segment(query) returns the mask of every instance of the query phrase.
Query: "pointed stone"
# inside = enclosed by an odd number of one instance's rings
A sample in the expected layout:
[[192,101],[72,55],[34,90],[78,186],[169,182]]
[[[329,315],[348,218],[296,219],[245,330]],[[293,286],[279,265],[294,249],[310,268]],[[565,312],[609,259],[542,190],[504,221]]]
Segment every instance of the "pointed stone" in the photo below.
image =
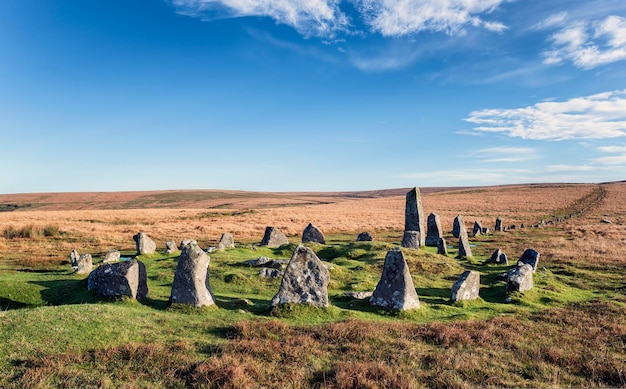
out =
[[77,264],[76,270],[75,273],[78,274],[89,274],[93,269],[93,263],[91,254],[82,254],[79,258]]
[[479,298],[480,282],[480,274],[475,271],[466,270],[457,280],[454,284],[453,283],[451,301],[454,302],[468,300],[473,300]]
[[287,238],[281,231],[276,228],[272,226],[268,226],[265,231],[264,236],[260,244],[262,246],[274,247],[278,247],[285,244],[288,244],[289,242]]
[[404,231],[403,238],[402,237],[401,247],[413,249],[419,249],[420,247],[420,235],[421,235],[419,231]]
[[302,243],[315,242],[323,244],[327,244],[326,243],[324,235],[321,230],[317,227],[310,223],[304,230],[302,236]]
[[136,247],[137,255],[152,254],[156,252],[156,243],[151,239],[143,232],[139,232],[139,233],[133,236],[133,239],[136,243]]
[[508,265],[508,260],[506,254],[500,249],[496,249],[493,253],[489,260],[488,259],[487,263],[491,263],[502,264]]
[[368,232],[361,232],[357,237],[356,241],[360,242],[365,241],[373,241],[373,239],[372,235]]
[[480,221],[475,221],[473,228],[472,233],[473,236],[477,236],[481,235],[482,231],[483,231],[483,227]]
[[288,303],[295,304],[307,304],[319,307],[327,307],[329,304],[327,287],[330,280],[330,275],[328,270],[324,264],[311,249],[300,245],[296,247],[284,273],[282,281],[278,292],[272,299],[270,303],[272,307]]
[[174,303],[190,305],[197,307],[214,305],[215,303],[210,287],[208,266],[210,261],[209,257],[197,244],[191,243],[183,248],[182,252],[179,258],[173,281],[170,298],[170,302]]
[[443,231],[441,225],[440,219],[438,215],[434,213],[430,213],[427,219],[427,234],[425,240],[425,245],[433,247],[438,245],[439,238],[443,236]]
[[461,232],[459,239],[459,246],[458,248],[460,257],[471,257],[473,256],[471,250],[466,230],[462,229]]
[[533,269],[531,265],[522,263],[518,263],[519,266],[514,269],[508,273],[507,288],[507,292],[515,292],[513,291],[523,292],[529,290],[533,288]]
[[415,187],[406,194],[405,215],[405,226],[404,231],[420,231],[420,246],[424,246],[426,237],[425,230],[425,215],[422,207],[421,196],[419,188]]
[[387,252],[381,278],[370,300],[370,304],[392,310],[406,310],[419,308],[420,304],[419,299],[412,280],[407,263],[400,249],[394,249]]
[[90,273],[88,280],[88,289],[96,291],[100,296],[107,297],[114,297],[127,296],[136,299],[141,299],[146,298],[148,293],[146,266],[140,261],[134,259],[129,261],[105,264],[100,266]]
[[223,233],[219,241],[217,246],[219,250],[223,250],[227,248],[233,248],[235,247],[233,235],[229,233]]
[[441,255],[448,255],[447,248],[447,244],[445,238],[441,237],[442,238],[439,238],[437,246],[437,253]]
[[452,233],[455,238],[459,238],[462,230],[466,230],[463,219],[461,215],[457,215],[454,219],[453,224],[453,228]]
[[525,251],[519,259],[518,262],[529,264],[532,268],[534,273],[534,271],[536,271],[539,260],[540,255],[539,252],[538,252],[530,248],[525,250]]

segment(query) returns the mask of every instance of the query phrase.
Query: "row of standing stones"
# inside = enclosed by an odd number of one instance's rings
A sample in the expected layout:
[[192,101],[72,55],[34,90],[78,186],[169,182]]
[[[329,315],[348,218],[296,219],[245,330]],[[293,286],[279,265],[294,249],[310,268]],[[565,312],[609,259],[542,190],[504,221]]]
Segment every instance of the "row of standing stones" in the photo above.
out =
[[[235,247],[231,233],[224,233],[217,246],[202,250],[194,240],[185,239],[177,246],[172,240],[166,243],[166,255],[181,249],[171,291],[170,302],[201,307],[215,304],[209,281],[209,252]],[[308,304],[321,307],[329,306],[327,287],[330,279],[329,269],[310,248],[300,245],[295,248],[284,272],[277,272],[283,276],[278,292],[271,300],[270,307],[286,304]],[[96,291],[101,296],[127,296],[139,299],[147,297],[148,291],[145,265],[136,259],[120,262],[120,253],[112,249],[106,254],[102,265],[93,270],[91,254],[80,255],[73,249],[70,255],[70,261],[78,274],[88,274],[88,289]],[[392,310],[406,310],[420,308],[419,299],[406,261],[400,247],[386,252],[381,278],[373,292],[352,293],[354,298],[369,298],[370,304]],[[417,249],[424,245],[437,246],[439,254],[447,255],[447,248],[438,215],[431,213],[428,217],[426,234],[422,234],[425,225],[419,189],[414,187],[406,196],[405,227],[401,247]],[[536,269],[540,254],[532,249],[527,249],[518,260],[516,267],[504,274],[507,292],[523,292],[533,288],[533,274]],[[480,272],[466,270],[452,286],[451,297],[452,302],[479,298]],[[459,214],[453,222],[453,236],[459,238],[459,257],[472,257],[466,226]],[[262,246],[277,247],[289,243],[287,237],[275,227],[268,226],[261,241]],[[138,255],[156,253],[156,243],[145,234],[141,232],[134,236]],[[302,242],[326,243],[324,235],[319,228],[309,224],[302,233]],[[498,248],[486,263],[508,264],[507,256]],[[367,231],[357,236],[357,241],[372,241],[372,236]],[[496,221],[495,231],[504,231],[500,217]],[[473,234],[485,233],[485,229],[475,224]]]

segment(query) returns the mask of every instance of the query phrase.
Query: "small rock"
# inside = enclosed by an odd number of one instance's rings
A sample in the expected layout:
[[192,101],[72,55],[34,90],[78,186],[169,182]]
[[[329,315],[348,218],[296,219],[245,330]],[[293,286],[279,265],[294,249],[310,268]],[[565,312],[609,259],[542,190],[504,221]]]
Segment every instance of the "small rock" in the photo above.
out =
[[93,263],[91,254],[82,254],[79,258],[77,264],[75,273],[78,274],[89,274],[93,269]]
[[183,250],[185,246],[192,244],[196,244],[197,246],[197,241],[192,239],[183,239],[180,243],[178,248],[179,250]]
[[373,239],[372,235],[368,232],[362,232],[357,236],[356,241],[360,242],[365,241],[373,241]]
[[346,292],[342,295],[345,297],[355,299],[365,299],[369,298],[373,295],[373,291],[363,291],[361,292]]
[[113,249],[106,251],[103,263],[108,263],[115,262],[119,261],[121,256],[119,251],[114,249]]
[[264,236],[260,244],[262,246],[274,247],[278,247],[285,244],[288,244],[289,242],[287,238],[281,231],[276,228],[272,226],[268,226],[265,231]]
[[277,269],[271,268],[263,268],[261,269],[260,269],[258,274],[262,277],[267,278],[275,278],[279,277],[283,275],[283,272]]
[[219,241],[217,246],[219,250],[223,250],[227,248],[233,248],[235,247],[233,235],[230,233],[223,233]]
[[136,243],[136,247],[137,255],[152,254],[156,252],[156,244],[149,236],[142,232],[140,232],[132,237]]
[[612,221],[608,219],[603,219],[602,218],[601,223],[608,224],[612,224]]
[[175,242],[170,240],[166,242],[166,247],[165,254],[168,255],[173,253],[177,251],[178,249],[178,248]]

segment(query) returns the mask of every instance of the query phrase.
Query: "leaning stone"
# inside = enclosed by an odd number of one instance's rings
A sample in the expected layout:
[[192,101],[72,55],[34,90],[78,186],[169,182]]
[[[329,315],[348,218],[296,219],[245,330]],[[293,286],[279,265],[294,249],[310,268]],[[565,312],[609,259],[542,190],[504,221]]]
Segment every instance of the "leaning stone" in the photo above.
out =
[[215,304],[210,285],[208,267],[210,260],[209,256],[196,244],[192,243],[184,247],[178,261],[170,296],[170,303],[176,303],[190,305],[197,307],[214,305]]
[[106,251],[103,263],[108,263],[115,262],[119,261],[121,256],[119,251],[114,249],[113,249]]
[[475,221],[474,225],[473,226],[472,234],[473,236],[477,236],[481,234],[483,229],[482,225],[479,221]]
[[178,248],[175,242],[170,240],[166,242],[166,247],[165,254],[168,255],[173,253],[177,251],[178,249]]
[[79,258],[77,264],[75,273],[78,274],[88,274],[92,271],[93,267],[93,263],[91,254],[82,254]]
[[407,264],[401,249],[394,249],[387,252],[381,278],[376,287],[370,300],[370,304],[393,310],[404,310],[415,309],[420,307],[419,299]]
[[495,226],[494,230],[498,232],[499,232],[503,230],[502,219],[499,217],[497,217],[495,222]]
[[441,237],[442,238],[439,238],[437,246],[437,254],[444,255],[448,255],[447,248],[447,244],[445,238]]
[[419,231],[404,231],[403,238],[402,237],[401,247],[413,249],[419,249],[420,247],[420,235],[421,235]]
[[462,230],[466,231],[466,227],[465,227],[463,219],[461,215],[457,215],[454,219],[453,224],[453,228],[452,232],[454,238],[459,238]]
[[519,292],[523,292],[529,290],[533,288],[533,269],[531,265],[527,264],[517,264],[520,265],[508,273],[507,282],[507,291],[510,292],[518,291]]
[[229,233],[223,233],[219,241],[217,246],[219,250],[223,250],[227,248],[233,248],[235,247],[233,235]]
[[487,263],[491,263],[502,264],[508,265],[508,260],[506,254],[499,248],[495,250],[490,258],[487,262]]
[[368,232],[361,232],[357,237],[356,241],[373,241],[373,239],[372,235]]
[[533,273],[537,268],[537,266],[539,261],[540,253],[532,249],[526,249],[520,258],[519,257],[518,263],[520,262],[525,264],[529,264],[533,269]]
[[317,256],[310,248],[299,245],[295,249],[286,269],[278,292],[271,300],[270,306],[274,307],[280,305],[289,303],[296,304],[307,304],[319,307],[327,307],[329,304],[327,287],[330,280],[330,275],[328,270]]
[[156,252],[156,243],[151,239],[143,232],[139,232],[139,233],[133,236],[133,239],[136,243],[136,247],[137,255],[152,254]]
[[357,299],[365,299],[369,298],[373,295],[373,291],[364,291],[362,292],[344,292],[343,296],[348,298]]
[[473,300],[479,298],[480,280],[480,276],[479,272],[467,270],[461,275],[457,281],[453,284],[452,291],[451,301],[454,302],[466,300]]
[[70,252],[69,257],[69,261],[72,268],[75,269],[78,267],[78,261],[80,257],[80,255],[77,251],[77,250],[74,249]]
[[262,246],[274,247],[278,247],[285,244],[288,244],[289,242],[286,236],[280,231],[276,228],[272,226],[268,226],[265,231],[264,236],[260,244]]
[[321,230],[317,227],[310,223],[309,223],[303,232],[302,237],[302,243],[315,242],[323,244],[327,244],[326,243],[324,235]]
[[430,213],[427,219],[427,234],[425,240],[425,246],[437,246],[439,238],[443,236],[443,233],[439,216],[434,213]]
[[141,299],[146,298],[148,293],[147,276],[145,266],[142,262],[134,259],[133,260],[115,263],[111,263],[102,265],[90,273],[88,280],[88,289],[96,291],[100,296],[107,297],[113,297],[128,296],[135,299]]
[[261,269],[260,269],[258,274],[262,277],[267,278],[275,278],[279,277],[283,275],[283,272],[277,269],[271,268],[263,268]]
[[179,250],[183,250],[185,246],[192,244],[192,243],[197,245],[197,241],[192,239],[182,239],[178,247]]
[[471,250],[468,238],[467,233],[462,231],[462,232],[459,238],[459,245],[458,249],[460,258],[461,257],[471,257],[473,256]]
[[424,246],[426,237],[425,230],[425,217],[422,205],[420,192],[419,188],[415,187],[406,194],[405,215],[405,226],[404,231],[416,231],[420,232],[420,237],[419,246]]

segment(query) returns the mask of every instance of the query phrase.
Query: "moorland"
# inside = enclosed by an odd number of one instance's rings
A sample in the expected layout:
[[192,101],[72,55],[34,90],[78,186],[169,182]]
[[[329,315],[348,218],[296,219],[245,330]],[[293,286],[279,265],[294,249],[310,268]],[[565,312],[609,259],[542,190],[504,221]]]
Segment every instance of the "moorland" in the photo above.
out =
[[[625,387],[626,377],[626,181],[596,184],[541,184],[462,188],[421,188],[424,213],[438,213],[450,247],[448,256],[438,255],[433,247],[404,251],[422,307],[414,311],[392,312],[370,306],[367,301],[344,296],[345,291],[372,291],[380,278],[385,252],[399,245],[404,225],[404,195],[410,188],[361,192],[311,193],[268,193],[206,190],[102,193],[48,193],[0,195],[0,387],[183,387],[321,387],[325,388],[434,387]],[[269,310],[268,305],[281,280],[261,278],[257,269],[241,265],[243,261],[265,256],[275,259],[289,259],[307,223],[313,223],[326,233],[327,244],[306,244],[330,264],[329,307],[286,306]],[[137,256],[147,266],[149,295],[145,300],[103,299],[87,289],[86,275],[74,275],[66,257],[72,249],[92,254],[97,266],[108,249],[119,249],[124,256],[135,256],[133,235],[142,230],[157,242],[158,254]],[[179,253],[162,254],[167,240],[195,239],[204,248],[215,245],[223,232],[233,233],[237,247],[210,253],[210,280],[217,306],[206,308],[170,306],[168,300]],[[541,255],[532,291],[508,294],[500,275],[510,269],[526,248],[536,249]],[[474,257],[457,259],[456,241],[451,237],[452,219],[460,213],[469,231],[476,219],[492,229],[490,233],[470,238]],[[465,268],[482,273],[480,299],[470,302],[450,303],[450,287]],[[270,248],[258,246],[266,226],[276,226],[288,236],[291,244]],[[512,265],[484,264],[497,247],[507,253]],[[504,232],[493,232],[496,216],[517,228]],[[355,242],[356,235],[365,230],[375,236],[373,242]],[[541,228],[530,227],[544,221]]]

